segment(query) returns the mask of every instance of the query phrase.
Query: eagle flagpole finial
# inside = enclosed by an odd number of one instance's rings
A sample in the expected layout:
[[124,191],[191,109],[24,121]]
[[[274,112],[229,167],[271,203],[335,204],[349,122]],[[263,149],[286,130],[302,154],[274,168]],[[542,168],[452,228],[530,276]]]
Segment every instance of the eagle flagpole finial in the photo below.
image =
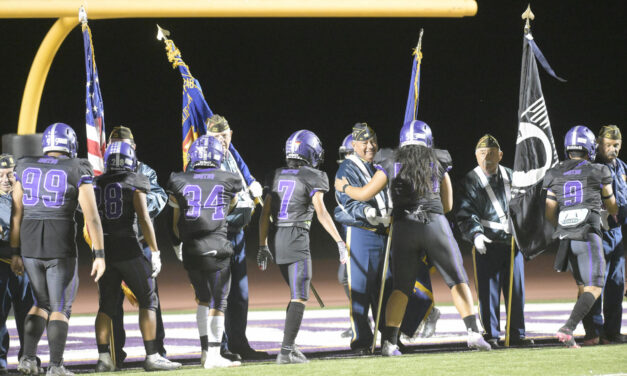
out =
[[161,28],[157,23],[157,28],[158,30],[157,35],[157,39],[159,40],[163,40],[167,39],[168,36],[170,36],[170,32],[168,30]]
[[79,9],[78,16],[79,20],[82,24],[86,24],[87,22],[87,13],[84,6],[82,4]]
[[529,32],[530,28],[530,20],[534,20],[535,16],[531,10],[530,5],[529,3],[528,6],[521,16],[522,20],[526,20],[525,27],[525,33]]

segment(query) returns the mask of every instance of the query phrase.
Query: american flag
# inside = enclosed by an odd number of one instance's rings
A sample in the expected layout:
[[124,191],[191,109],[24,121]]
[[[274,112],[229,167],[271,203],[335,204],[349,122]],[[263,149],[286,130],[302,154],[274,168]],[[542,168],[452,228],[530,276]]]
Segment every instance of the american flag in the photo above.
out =
[[104,155],[106,147],[106,143],[103,105],[93,47],[91,31],[86,21],[82,23],[82,28],[84,44],[86,71],[86,125],[87,145],[88,159],[96,175],[102,174],[104,170]]

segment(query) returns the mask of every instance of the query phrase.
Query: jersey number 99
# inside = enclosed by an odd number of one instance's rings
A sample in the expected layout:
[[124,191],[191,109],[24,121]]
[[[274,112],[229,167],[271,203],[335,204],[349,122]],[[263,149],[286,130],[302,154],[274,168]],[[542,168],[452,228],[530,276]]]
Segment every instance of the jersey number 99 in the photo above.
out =
[[40,198],[46,207],[55,208],[61,207],[64,203],[65,194],[67,186],[67,175],[65,171],[53,169],[47,171],[44,175],[42,185],[42,172],[39,168],[29,167],[23,171],[21,183],[23,188],[23,197],[22,201],[25,206],[34,206],[39,203]]

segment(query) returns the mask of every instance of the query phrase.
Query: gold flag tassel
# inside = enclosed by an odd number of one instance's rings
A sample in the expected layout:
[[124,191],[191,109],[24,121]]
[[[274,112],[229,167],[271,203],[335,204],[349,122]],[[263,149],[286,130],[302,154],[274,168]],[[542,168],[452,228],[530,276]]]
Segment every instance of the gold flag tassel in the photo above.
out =
[[418,82],[420,75],[420,69],[422,57],[421,46],[424,29],[421,28],[419,35],[419,40],[415,49],[414,48],[413,56],[415,56],[416,64],[417,68],[413,83],[414,87],[414,100],[413,119],[416,119],[416,115],[417,107],[419,99],[419,93]]

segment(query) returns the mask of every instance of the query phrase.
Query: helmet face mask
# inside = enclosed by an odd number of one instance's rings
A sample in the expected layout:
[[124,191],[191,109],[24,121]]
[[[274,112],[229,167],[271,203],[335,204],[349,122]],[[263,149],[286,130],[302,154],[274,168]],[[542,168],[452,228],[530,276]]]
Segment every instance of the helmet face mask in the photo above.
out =
[[55,123],[45,128],[47,129],[43,132],[42,143],[42,149],[44,154],[51,152],[61,152],[66,154],[71,158],[76,158],[78,149],[78,144],[76,135],[73,129],[68,125],[64,123]]
[[201,168],[219,168],[224,157],[224,151],[222,143],[214,137],[209,135],[203,135],[193,142],[188,151],[188,168],[194,169]]
[[578,125],[570,129],[565,136],[564,141],[565,157],[570,160],[569,151],[585,151],[587,154],[590,161],[594,161],[596,156],[596,138],[593,132],[587,127],[582,125]]
[[324,150],[318,137],[313,132],[306,130],[299,130],[291,135],[287,140],[285,149],[286,159],[295,159],[304,161],[314,168],[318,168],[324,161]]
[[121,141],[117,141],[109,144],[106,150],[104,158],[105,171],[131,171],[135,172],[137,169],[137,161],[135,151],[131,144]]
[[412,120],[414,121],[404,123],[400,133],[399,144],[400,148],[407,145],[417,145],[424,146],[429,148],[433,148],[433,139],[432,132],[430,128],[425,122],[418,120]]

